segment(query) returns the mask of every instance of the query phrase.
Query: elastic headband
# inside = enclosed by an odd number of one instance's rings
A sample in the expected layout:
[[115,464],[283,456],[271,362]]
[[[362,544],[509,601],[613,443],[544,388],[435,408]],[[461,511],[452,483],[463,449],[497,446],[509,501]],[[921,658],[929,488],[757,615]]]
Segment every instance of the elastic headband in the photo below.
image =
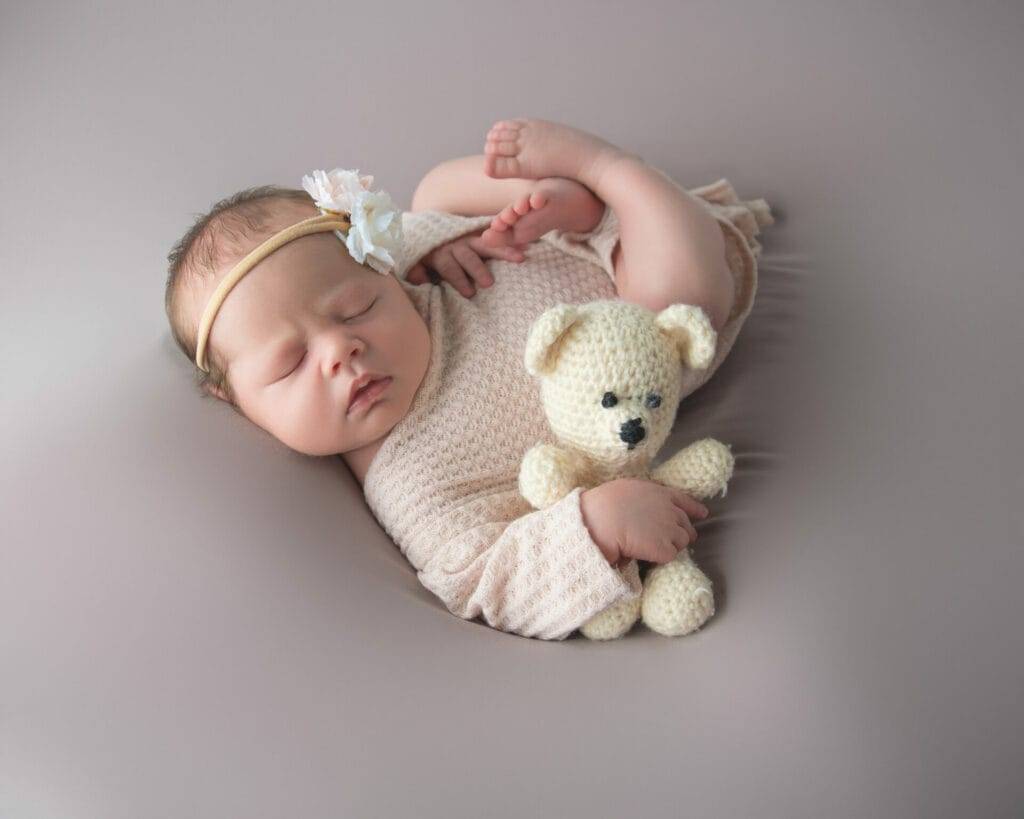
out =
[[226,296],[242,277],[267,256],[287,243],[304,236],[315,233],[349,229],[350,222],[346,215],[327,213],[306,219],[276,233],[253,250],[234,266],[218,285],[208,301],[199,325],[195,360],[198,367],[205,372],[209,372],[204,359],[210,330],[214,320]]

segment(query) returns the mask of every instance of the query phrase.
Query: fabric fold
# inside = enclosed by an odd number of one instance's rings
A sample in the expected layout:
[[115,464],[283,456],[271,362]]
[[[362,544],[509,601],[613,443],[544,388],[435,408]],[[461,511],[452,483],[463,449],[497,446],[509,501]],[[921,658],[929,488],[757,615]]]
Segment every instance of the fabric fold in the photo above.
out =
[[430,553],[427,563],[417,572],[421,583],[443,601],[450,612],[463,619],[482,617],[487,624],[500,630],[547,640],[562,640],[605,608],[622,599],[639,595],[642,589],[635,562],[622,572],[609,564],[584,523],[579,502],[583,490],[579,486],[552,506],[526,514],[510,522],[479,523],[423,550],[411,544],[410,553]]

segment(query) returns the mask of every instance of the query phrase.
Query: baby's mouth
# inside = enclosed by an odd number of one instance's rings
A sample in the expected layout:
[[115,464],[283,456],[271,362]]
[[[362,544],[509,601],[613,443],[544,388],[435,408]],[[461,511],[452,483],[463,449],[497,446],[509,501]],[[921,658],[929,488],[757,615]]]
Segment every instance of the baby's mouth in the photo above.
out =
[[349,415],[356,414],[366,409],[373,404],[388,387],[393,379],[389,375],[369,381],[353,395],[351,403],[347,410]]

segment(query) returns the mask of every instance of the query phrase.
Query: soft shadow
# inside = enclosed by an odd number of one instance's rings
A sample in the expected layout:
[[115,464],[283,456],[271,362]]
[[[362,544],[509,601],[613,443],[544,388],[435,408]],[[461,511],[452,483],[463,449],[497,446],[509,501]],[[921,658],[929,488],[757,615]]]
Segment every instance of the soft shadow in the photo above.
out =
[[699,536],[691,552],[694,559],[715,586],[716,614],[702,630],[712,629],[718,616],[728,610],[728,583],[722,546],[727,543],[733,523],[771,479],[781,459],[777,446],[783,424],[790,422],[792,399],[785,387],[794,358],[793,346],[801,316],[807,273],[806,259],[792,254],[771,254],[771,227],[764,238],[766,248],[759,262],[759,283],[754,305],[728,356],[710,380],[680,403],[671,435],[655,459],[655,466],[696,440],[709,436],[730,445],[736,464],[726,495],[706,502],[712,514],[707,521],[695,523]]

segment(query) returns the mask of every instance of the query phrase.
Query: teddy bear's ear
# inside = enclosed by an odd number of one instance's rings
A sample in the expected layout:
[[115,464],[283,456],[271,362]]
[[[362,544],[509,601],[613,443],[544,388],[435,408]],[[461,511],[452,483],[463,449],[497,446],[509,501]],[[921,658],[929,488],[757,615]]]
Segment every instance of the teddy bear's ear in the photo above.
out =
[[677,346],[681,359],[692,369],[705,369],[710,365],[713,359],[717,341],[717,335],[705,311],[699,306],[684,304],[671,304],[656,316],[656,323],[660,329],[671,337]]
[[534,323],[530,329],[525,348],[524,362],[528,372],[535,376],[549,374],[557,365],[558,351],[570,328],[581,318],[582,314],[578,306],[569,304],[558,304],[543,313]]

